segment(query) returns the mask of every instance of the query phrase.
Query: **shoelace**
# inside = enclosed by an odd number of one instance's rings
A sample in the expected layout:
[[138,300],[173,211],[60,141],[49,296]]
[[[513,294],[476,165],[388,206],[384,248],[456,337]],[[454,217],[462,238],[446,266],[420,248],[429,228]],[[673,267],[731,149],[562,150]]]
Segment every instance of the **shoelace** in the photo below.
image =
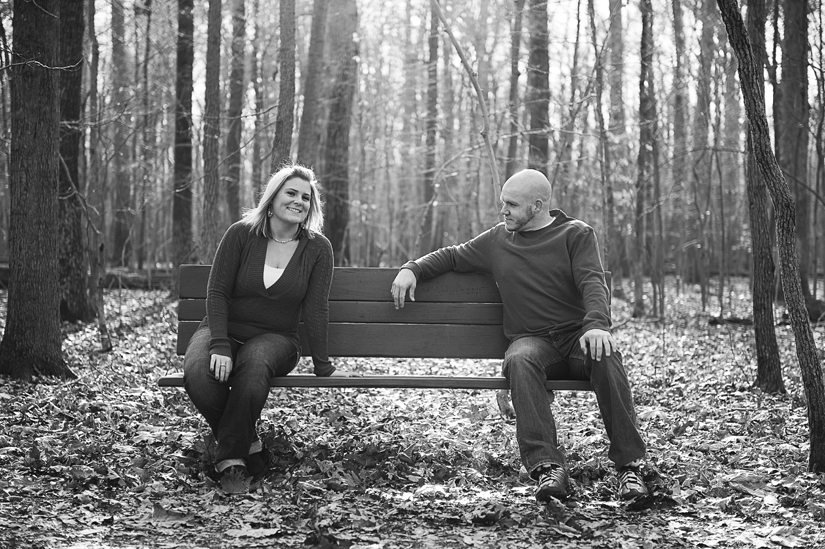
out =
[[540,488],[552,484],[563,484],[565,473],[563,468],[559,467],[553,467],[542,472],[539,478],[538,484]]
[[642,493],[646,491],[646,488],[642,481],[638,470],[631,468],[625,468],[619,471],[619,476],[620,484],[625,492],[635,492]]

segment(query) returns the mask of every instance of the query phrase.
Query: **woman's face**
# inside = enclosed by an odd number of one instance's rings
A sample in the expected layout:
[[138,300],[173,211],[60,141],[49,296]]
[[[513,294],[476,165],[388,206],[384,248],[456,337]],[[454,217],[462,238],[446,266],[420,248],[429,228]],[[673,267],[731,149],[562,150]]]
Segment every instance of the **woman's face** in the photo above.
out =
[[310,207],[312,190],[309,182],[299,177],[292,177],[285,182],[276,194],[271,202],[271,206],[274,218],[287,224],[300,224],[306,219]]

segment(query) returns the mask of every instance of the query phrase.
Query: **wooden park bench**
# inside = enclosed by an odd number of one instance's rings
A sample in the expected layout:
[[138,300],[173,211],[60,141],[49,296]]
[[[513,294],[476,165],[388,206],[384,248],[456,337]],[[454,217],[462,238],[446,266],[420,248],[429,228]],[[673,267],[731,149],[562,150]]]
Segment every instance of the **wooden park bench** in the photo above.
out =
[[[397,269],[336,267],[334,273],[330,295],[329,357],[376,357],[460,359],[502,359],[508,344],[502,329],[503,312],[499,291],[491,276],[478,273],[448,273],[431,280],[420,281],[415,292],[416,302],[407,301],[404,308],[395,310],[390,290]],[[335,387],[443,389],[508,389],[508,381],[503,376],[363,375],[348,377],[319,377],[301,373],[273,379],[271,387]],[[180,269],[177,354],[185,355],[187,344],[205,314],[205,301],[210,265],[182,265]],[[546,388],[558,390],[592,390],[589,380],[547,380]],[[163,387],[183,387],[183,373],[174,373],[160,378],[158,384]],[[311,353],[302,325],[299,329],[304,356]]]

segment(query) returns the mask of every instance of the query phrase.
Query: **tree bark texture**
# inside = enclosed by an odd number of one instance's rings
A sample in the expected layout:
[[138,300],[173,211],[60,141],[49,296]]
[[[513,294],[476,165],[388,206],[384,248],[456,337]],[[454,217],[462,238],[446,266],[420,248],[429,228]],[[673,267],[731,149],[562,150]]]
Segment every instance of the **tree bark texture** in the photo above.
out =
[[688,175],[687,162],[688,155],[687,116],[688,103],[685,70],[686,50],[682,6],[681,0],[672,0],[673,22],[675,49],[675,62],[673,84],[673,150],[672,173],[673,184],[672,195],[672,218],[671,223],[674,233],[671,237],[670,245],[671,255],[676,263],[677,285],[687,278],[687,267],[684,253],[679,249],[686,238],[685,210]]
[[178,24],[176,70],[175,137],[173,179],[173,232],[174,264],[175,268],[188,261],[193,261],[192,198],[192,116],[194,37],[194,20],[193,16],[194,0],[178,0]]
[[549,150],[549,102],[548,11],[547,0],[528,0],[529,51],[526,106],[530,114],[530,131],[528,139],[528,167],[540,171],[544,174],[548,174]]
[[520,72],[519,67],[520,47],[522,39],[522,23],[525,0],[514,0],[514,16],[511,31],[510,64],[509,114],[510,122],[510,135],[508,141],[508,150],[505,165],[505,181],[511,177],[516,171],[518,152],[518,143],[520,134],[519,127],[519,110],[518,106],[519,96],[519,83]]
[[808,274],[811,248],[810,213],[811,196],[806,189],[808,182],[809,107],[808,102],[808,41],[807,2],[798,0],[783,0],[784,32],[782,47],[780,92],[781,98],[778,124],[777,145],[780,149],[779,161],[795,200],[797,240],[800,259],[800,277],[803,291],[808,298],[811,294]]
[[[752,276],[753,284],[752,295],[757,363],[757,375],[755,385],[766,392],[775,393],[786,393],[783,379],[775,328],[775,320],[773,304],[775,269],[771,243],[771,229],[770,204],[765,183],[757,166],[751,135],[748,131],[747,142],[747,167],[746,180],[752,250]],[[765,0],[750,0],[747,15],[748,34],[753,47],[754,69],[757,75],[762,75],[766,60],[765,41],[765,23],[766,19]],[[764,82],[761,77],[756,82],[760,93],[764,98]]]
[[749,38],[735,0],[717,0],[727,31],[729,40],[735,51],[739,60],[740,83],[745,101],[753,150],[757,165],[771,195],[776,215],[776,234],[779,251],[781,279],[796,344],[796,349],[807,400],[810,438],[809,469],[813,472],[825,472],[825,385],[820,362],[808,318],[799,272],[799,264],[796,243],[794,200],[771,148],[770,133],[760,86],[762,75],[755,67]]
[[639,91],[640,144],[637,160],[637,168],[635,218],[635,241],[633,279],[634,277],[634,297],[633,318],[645,317],[644,290],[644,276],[646,268],[650,267],[649,255],[647,249],[651,216],[648,211],[651,191],[650,187],[653,176],[655,129],[655,100],[653,92],[653,77],[652,73],[653,49],[652,6],[649,0],[640,0],[640,8],[642,19],[642,30],[640,50],[641,64]]
[[112,101],[114,134],[112,146],[114,180],[114,237],[113,256],[114,264],[120,266],[129,265],[132,251],[131,236],[133,219],[132,192],[132,156],[130,144],[132,112],[131,99],[132,81],[130,77],[131,65],[126,48],[124,7],[121,0],[111,0],[112,16],[111,27],[112,49]]
[[59,41],[54,39],[59,33],[60,0],[16,1],[13,12],[13,62],[9,72],[11,95],[10,187],[11,213],[9,232],[9,263],[10,273],[5,331],[0,346],[0,374],[22,379],[30,379],[35,375],[49,375],[75,378],[62,357],[59,311],[60,298],[58,272],[58,240],[53,237],[58,228],[59,115],[59,75],[57,70]]
[[204,176],[204,194],[201,237],[201,246],[204,258],[210,260],[215,254],[220,237],[221,218],[219,201],[220,201],[219,147],[220,130],[220,110],[221,104],[219,79],[220,75],[220,40],[222,0],[209,0],[208,15],[205,94],[204,111],[203,148]]
[[346,244],[347,227],[349,220],[349,138],[353,100],[357,83],[357,63],[358,47],[353,39],[358,27],[358,15],[355,0],[342,0],[336,3],[329,15],[338,23],[329,26],[331,51],[337,52],[334,83],[331,88],[330,111],[326,131],[326,149],[322,182],[325,186],[325,232],[333,247],[336,265],[349,265],[348,248]]
[[260,17],[260,0],[253,0],[251,18],[254,30],[252,41],[250,68],[250,78],[253,90],[255,110],[254,115],[254,134],[252,146],[252,157],[251,178],[252,188],[255,193],[262,189],[264,184],[262,157],[264,129],[264,88],[262,80],[262,64],[261,53],[262,37]]
[[279,9],[280,19],[280,39],[279,56],[280,62],[279,77],[280,81],[275,128],[275,134],[273,142],[271,168],[272,174],[283,164],[291,160],[292,135],[294,126],[295,74],[295,0],[281,0]]
[[587,10],[591,35],[591,43],[596,57],[595,78],[596,103],[595,108],[599,139],[598,149],[600,170],[600,179],[602,190],[602,204],[604,232],[601,236],[603,261],[605,269],[610,269],[611,245],[611,238],[612,228],[615,221],[613,211],[613,202],[612,198],[613,190],[609,138],[603,114],[604,68],[603,57],[598,46],[594,0],[588,0]]
[[314,0],[308,58],[303,88],[303,105],[299,129],[297,159],[299,163],[311,167],[317,163],[318,151],[318,146],[320,139],[320,100],[323,95],[322,81],[323,61],[327,14],[330,0]]
[[87,322],[94,318],[95,312],[88,291],[88,265],[83,226],[82,182],[80,176],[81,140],[83,133],[81,125],[82,110],[83,50],[83,37],[85,24],[82,1],[62,2],[60,17],[60,57],[59,66],[64,67],[59,73],[60,105],[60,153],[58,202],[60,225],[58,233],[60,237],[59,256],[59,274],[61,298],[60,311],[61,319],[72,322],[82,321]]
[[436,142],[438,127],[438,61],[439,21],[436,7],[431,4],[430,17],[430,30],[428,38],[427,87],[427,110],[425,142],[425,157],[424,176],[422,180],[423,215],[418,236],[417,256],[422,256],[433,250],[433,231],[434,205],[436,195],[435,182]]
[[243,165],[241,154],[243,119],[242,115],[245,91],[244,70],[246,59],[245,53],[246,43],[246,29],[245,0],[234,0],[232,16],[233,24],[233,36],[231,50],[231,62],[229,83],[228,126],[226,142],[227,151],[225,184],[227,201],[227,210],[230,223],[240,220],[240,184],[242,179]]

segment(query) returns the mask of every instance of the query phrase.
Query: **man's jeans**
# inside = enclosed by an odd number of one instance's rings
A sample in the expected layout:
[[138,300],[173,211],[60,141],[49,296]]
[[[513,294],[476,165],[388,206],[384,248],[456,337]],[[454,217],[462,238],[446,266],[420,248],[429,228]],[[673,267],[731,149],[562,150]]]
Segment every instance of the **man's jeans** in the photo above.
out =
[[615,351],[598,361],[584,355],[577,341],[583,332],[551,332],[544,337],[522,337],[511,342],[504,358],[503,373],[510,383],[512,399],[517,418],[516,434],[523,465],[534,478],[539,469],[552,464],[565,465],[565,456],[558,447],[556,427],[551,408],[553,395],[546,390],[544,384],[547,379],[589,379],[592,384],[610,443],[608,457],[619,467],[645,456],[646,447],[637,429],[636,416],[631,391],[620,353]]
[[286,375],[296,367],[300,352],[299,346],[293,339],[277,334],[266,334],[254,337],[242,344],[232,341],[233,368],[228,383],[219,383],[209,370],[210,360],[210,332],[208,326],[203,325],[197,330],[189,342],[184,360],[184,387],[193,403],[206,420],[218,442],[216,463],[229,459],[247,459],[252,441],[257,440],[256,425],[269,394],[271,378]]

